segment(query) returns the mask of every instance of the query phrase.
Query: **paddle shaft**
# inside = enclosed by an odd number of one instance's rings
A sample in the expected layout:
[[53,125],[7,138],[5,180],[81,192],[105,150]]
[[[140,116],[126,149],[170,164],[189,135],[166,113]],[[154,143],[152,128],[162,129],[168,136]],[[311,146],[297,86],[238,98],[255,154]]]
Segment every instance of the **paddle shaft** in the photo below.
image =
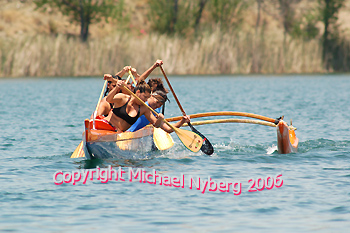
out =
[[101,92],[96,108],[93,114],[93,127],[95,130],[95,120],[99,106],[102,99],[103,94],[106,88],[107,82],[109,81],[105,80],[104,85]]
[[179,101],[175,93],[175,92],[172,87],[162,67],[163,66],[159,66],[167,83],[171,91],[172,92],[175,99],[183,115],[187,115],[186,114]]
[[[84,154],[86,153],[82,152],[83,148],[83,142],[82,140],[71,156],[71,158],[85,157],[84,156],[86,155]],[[95,119],[100,103],[102,99],[103,94],[106,88],[107,82],[107,80],[105,80],[100,96],[95,110],[93,116],[93,127],[95,127]]]
[[101,92],[98,102],[96,107],[95,111],[96,113],[98,109],[102,98],[104,92],[106,88],[107,82],[107,80],[105,80],[104,85]]
[[125,81],[125,83],[126,85],[131,77],[130,74]]
[[[188,124],[193,132],[199,135],[204,141],[202,147],[200,148],[205,154],[210,155],[214,152],[214,151],[213,147],[207,138],[192,126],[193,125],[189,122]],[[173,90],[172,86],[169,81],[162,67],[163,66],[160,66],[161,72],[162,70],[163,75],[166,80],[168,85],[171,90],[176,101],[183,115],[185,116],[186,114],[179,101],[176,95],[174,90]]]
[[129,75],[132,79],[134,83],[135,87],[137,84],[137,83],[134,78],[130,70],[129,71]]

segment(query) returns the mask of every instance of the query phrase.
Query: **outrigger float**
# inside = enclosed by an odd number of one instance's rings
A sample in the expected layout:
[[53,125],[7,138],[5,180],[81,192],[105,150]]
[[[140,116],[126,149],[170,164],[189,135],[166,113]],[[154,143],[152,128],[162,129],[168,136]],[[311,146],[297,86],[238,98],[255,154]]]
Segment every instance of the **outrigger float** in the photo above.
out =
[[[166,150],[172,147],[174,143],[170,135],[160,129],[156,129],[151,124],[135,132],[129,132],[117,133],[111,130],[109,125],[101,120],[97,119],[85,119],[85,130],[83,134],[83,140],[76,150],[72,154],[71,158],[84,157],[91,159],[97,158],[101,159],[108,158],[131,159],[143,158],[137,156],[144,155],[150,152],[158,150]],[[283,117],[276,119],[250,113],[225,111],[227,112],[212,112],[189,115],[192,119],[204,117],[219,116],[240,116],[257,119],[259,120],[247,119],[222,119],[198,121],[192,121],[191,125],[201,125],[223,123],[243,123],[264,125],[276,128],[277,136],[277,143],[278,153],[282,154],[295,153],[298,149],[298,139],[295,133],[296,128],[283,121]],[[182,118],[180,117],[166,118],[168,122],[176,121]],[[158,133],[163,133],[163,135],[158,135]],[[187,127],[187,124],[182,125]],[[159,145],[163,146],[161,149]]]

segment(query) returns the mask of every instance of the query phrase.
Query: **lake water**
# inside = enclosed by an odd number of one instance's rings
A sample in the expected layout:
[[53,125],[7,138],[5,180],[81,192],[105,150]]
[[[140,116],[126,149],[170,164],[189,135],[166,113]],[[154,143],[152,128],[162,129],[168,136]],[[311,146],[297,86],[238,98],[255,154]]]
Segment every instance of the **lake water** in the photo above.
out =
[[[277,140],[275,129],[267,126],[231,123],[196,126],[199,131],[206,136],[214,146],[215,152],[212,156],[191,152],[185,148],[174,133],[175,145],[169,151],[151,153],[145,160],[102,160],[90,161],[83,158],[71,159],[70,156],[81,140],[84,119],[89,117],[94,110],[103,85],[103,78],[42,78],[0,79],[0,232],[349,232],[350,225],[350,75],[290,75],[286,76],[193,76],[169,77],[180,101],[187,114],[217,111],[236,111],[253,113],[273,118],[284,115],[287,122],[292,118],[299,141],[299,153],[282,155],[275,152]],[[55,172],[70,173],[105,169],[110,167],[117,170],[120,166],[127,175],[130,169],[139,169],[175,178],[184,179],[184,187],[169,187],[165,185],[125,181],[111,181],[104,183],[96,179],[85,182],[55,184],[53,179]],[[209,177],[218,184],[236,183],[236,193],[232,188],[227,192],[207,188],[205,192],[189,187],[191,179],[206,181]],[[182,115],[172,95],[166,107],[166,117]],[[263,181],[269,179],[268,187],[261,191],[249,192],[251,184],[259,179],[261,186]],[[219,119],[233,118],[226,116],[192,120]],[[271,186],[271,180],[278,181]]]

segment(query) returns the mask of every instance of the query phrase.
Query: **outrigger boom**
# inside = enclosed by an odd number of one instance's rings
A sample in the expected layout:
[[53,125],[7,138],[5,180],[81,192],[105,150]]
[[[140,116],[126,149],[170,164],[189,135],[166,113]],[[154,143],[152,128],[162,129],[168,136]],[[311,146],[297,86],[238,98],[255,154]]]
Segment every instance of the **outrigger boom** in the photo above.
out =
[[[283,154],[296,153],[298,149],[298,145],[299,141],[295,133],[296,128],[292,124],[292,120],[289,127],[286,122],[283,122],[284,116],[275,119],[255,114],[242,112],[231,112],[227,111],[225,112],[212,112],[195,114],[189,115],[191,119],[195,118],[215,116],[241,116],[253,118],[261,120],[239,119],[224,119],[208,120],[193,122],[190,123],[193,125],[202,125],[220,123],[241,123],[258,124],[273,127],[275,127],[277,131],[277,143],[278,153]],[[169,118],[166,120],[170,122],[175,121],[180,117],[174,117],[173,118]],[[182,125],[187,127],[187,124]]]

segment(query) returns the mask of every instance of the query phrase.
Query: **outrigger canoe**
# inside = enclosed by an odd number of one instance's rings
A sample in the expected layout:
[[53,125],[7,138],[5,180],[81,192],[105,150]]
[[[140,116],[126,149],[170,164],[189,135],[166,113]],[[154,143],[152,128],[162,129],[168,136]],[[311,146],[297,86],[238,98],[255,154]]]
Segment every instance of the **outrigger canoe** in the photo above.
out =
[[[135,159],[141,159],[150,152],[157,150],[154,141],[153,135],[155,130],[153,126],[149,125],[135,132],[129,132],[117,133],[111,130],[109,125],[98,119],[94,121],[86,119],[85,122],[85,130],[83,134],[83,140],[80,146],[80,151],[77,147],[78,155],[74,152],[72,157],[85,157],[88,159],[100,158],[101,159],[106,158]],[[298,149],[298,145],[299,141],[295,133],[296,128],[291,125],[289,125],[281,119],[274,119],[250,113],[232,112],[212,112],[210,113],[203,113],[190,115],[191,119],[202,117],[227,115],[236,116],[242,116],[259,119],[260,120],[242,119],[223,119],[200,121],[192,121],[192,125],[199,125],[219,123],[244,123],[257,124],[269,126],[276,128],[277,134],[277,145],[278,153],[283,154],[296,153]],[[182,117],[167,118],[169,122],[178,120]],[[165,148],[169,148],[173,145],[169,145]]]

